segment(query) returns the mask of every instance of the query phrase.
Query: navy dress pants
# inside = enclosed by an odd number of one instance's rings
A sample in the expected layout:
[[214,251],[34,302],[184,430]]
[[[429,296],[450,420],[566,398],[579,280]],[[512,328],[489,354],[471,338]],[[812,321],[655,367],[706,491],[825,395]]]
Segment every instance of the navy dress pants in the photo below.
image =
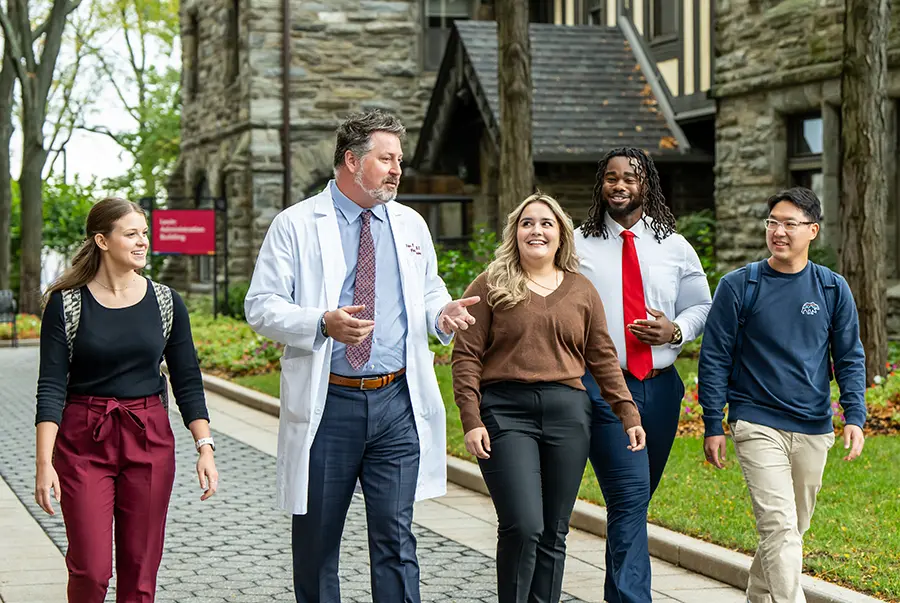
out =
[[650,499],[659,484],[675,438],[685,385],[673,367],[653,378],[640,381],[626,372],[625,379],[633,398],[639,409],[648,444],[644,450],[634,453],[627,449],[629,441],[622,424],[602,398],[597,382],[587,373],[583,381],[593,404],[590,460],[598,479],[607,507],[607,525],[605,599],[609,603],[651,603],[651,571],[648,547],[647,514]]
[[419,463],[419,443],[406,378],[402,376],[389,385],[379,389],[364,391],[330,384],[322,420],[311,449],[307,515],[293,515],[292,538],[294,587],[296,603],[340,603],[338,572],[339,552],[344,524],[358,478],[362,487],[366,508],[371,574],[372,603],[420,603],[419,567],[416,555],[416,540],[412,531],[412,518]]

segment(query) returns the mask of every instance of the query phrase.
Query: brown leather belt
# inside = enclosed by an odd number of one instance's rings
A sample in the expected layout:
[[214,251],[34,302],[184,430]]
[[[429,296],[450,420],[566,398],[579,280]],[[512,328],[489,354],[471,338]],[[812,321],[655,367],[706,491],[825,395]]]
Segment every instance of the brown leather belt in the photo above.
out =
[[[647,375],[644,379],[644,381],[657,377],[673,369],[673,365],[660,369],[652,369]],[[623,373],[624,373],[633,377],[634,375],[627,370],[628,369],[623,369]]]
[[381,388],[387,386],[406,372],[406,368],[402,368],[396,372],[376,377],[356,378],[351,378],[338,375],[331,373],[329,376],[329,383],[345,387],[349,387],[362,390],[372,390]]

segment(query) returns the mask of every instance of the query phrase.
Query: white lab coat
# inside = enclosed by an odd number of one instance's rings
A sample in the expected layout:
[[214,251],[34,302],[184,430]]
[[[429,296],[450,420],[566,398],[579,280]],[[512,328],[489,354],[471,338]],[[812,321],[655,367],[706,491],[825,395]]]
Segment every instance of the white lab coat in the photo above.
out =
[[[263,243],[245,302],[246,319],[257,333],[286,345],[282,366],[277,465],[277,505],[292,514],[307,513],[310,450],[320,423],[326,402],[333,343],[330,337],[316,349],[315,342],[322,313],[338,308],[340,292],[347,271],[330,188],[281,212],[273,221]],[[407,321],[407,379],[420,445],[420,457],[416,501],[446,494],[446,427],[445,412],[433,365],[434,354],[428,348],[428,333],[436,334],[436,316],[451,299],[437,271],[437,259],[426,222],[417,212],[394,201],[386,205],[398,256]],[[449,343],[450,336],[441,336],[443,343]]]

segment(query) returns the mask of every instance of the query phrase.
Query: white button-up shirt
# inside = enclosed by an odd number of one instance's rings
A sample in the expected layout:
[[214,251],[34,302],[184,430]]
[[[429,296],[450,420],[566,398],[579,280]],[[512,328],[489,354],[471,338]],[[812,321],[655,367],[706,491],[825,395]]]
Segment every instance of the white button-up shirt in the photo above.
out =
[[[647,215],[630,229],[635,235],[634,242],[640,265],[646,305],[659,311],[681,328],[683,340],[681,345],[666,344],[652,347],[653,365],[655,369],[665,368],[673,364],[683,344],[697,338],[702,334],[711,304],[710,289],[698,255],[684,237],[675,233],[658,242],[650,225],[652,220]],[[579,228],[575,234],[575,246],[580,259],[581,272],[593,283],[600,295],[605,309],[609,333],[616,346],[621,366],[627,368],[622,280],[623,227],[605,215],[608,237],[585,237]]]

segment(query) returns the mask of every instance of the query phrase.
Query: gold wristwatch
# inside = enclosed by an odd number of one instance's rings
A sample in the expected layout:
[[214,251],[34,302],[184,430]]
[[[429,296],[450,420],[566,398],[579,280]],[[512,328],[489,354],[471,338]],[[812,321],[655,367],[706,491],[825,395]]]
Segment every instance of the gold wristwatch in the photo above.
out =
[[678,324],[673,322],[674,332],[673,330],[673,335],[670,341],[670,344],[675,345],[680,345],[683,339],[683,335],[681,329]]

